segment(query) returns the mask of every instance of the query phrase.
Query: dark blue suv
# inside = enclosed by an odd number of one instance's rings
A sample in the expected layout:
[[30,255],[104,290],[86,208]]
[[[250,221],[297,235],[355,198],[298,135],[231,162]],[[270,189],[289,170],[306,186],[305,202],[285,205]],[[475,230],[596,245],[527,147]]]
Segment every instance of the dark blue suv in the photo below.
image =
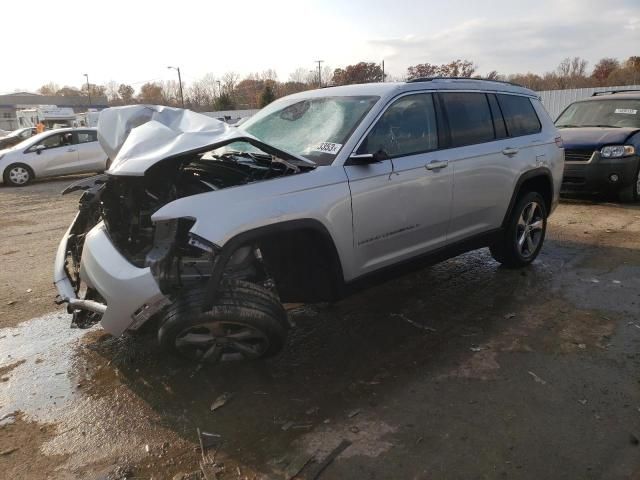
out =
[[598,93],[589,98],[572,103],[561,113],[555,123],[561,134],[565,149],[565,163],[562,187],[562,191],[607,192],[617,192],[621,201],[632,202],[640,199],[640,91],[625,90]]

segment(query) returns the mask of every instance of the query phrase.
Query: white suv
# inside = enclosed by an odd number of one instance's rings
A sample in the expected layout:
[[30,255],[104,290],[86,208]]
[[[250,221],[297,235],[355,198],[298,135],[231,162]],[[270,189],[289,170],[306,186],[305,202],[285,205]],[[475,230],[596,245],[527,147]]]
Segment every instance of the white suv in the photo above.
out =
[[120,107],[103,111],[99,126],[100,142],[113,162],[107,173],[75,184],[67,190],[84,189],[79,214],[60,243],[54,268],[60,303],[66,303],[78,327],[100,322],[112,335],[138,330],[144,323],[157,329],[160,344],[201,361],[213,362],[236,358],[255,358],[273,354],[282,347],[289,325],[281,302],[313,302],[337,299],[385,274],[432,263],[472,249],[489,246],[495,259],[509,267],[523,267],[534,260],[542,247],[548,218],[558,201],[564,158],[561,137],[534,92],[513,84],[472,79],[433,78],[408,82],[343,86],[299,93],[275,101],[237,129],[191,111],[151,106]]

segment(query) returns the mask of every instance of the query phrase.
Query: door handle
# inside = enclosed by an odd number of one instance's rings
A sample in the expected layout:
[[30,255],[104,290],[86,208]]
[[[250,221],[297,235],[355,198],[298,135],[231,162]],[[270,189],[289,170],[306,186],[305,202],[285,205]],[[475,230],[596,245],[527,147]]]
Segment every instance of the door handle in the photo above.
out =
[[505,155],[511,157],[517,154],[519,150],[516,148],[511,148],[509,147],[504,149],[503,148],[502,153]]
[[449,162],[445,160],[446,161],[441,161],[433,160],[425,165],[426,170],[434,170],[441,169],[447,167]]

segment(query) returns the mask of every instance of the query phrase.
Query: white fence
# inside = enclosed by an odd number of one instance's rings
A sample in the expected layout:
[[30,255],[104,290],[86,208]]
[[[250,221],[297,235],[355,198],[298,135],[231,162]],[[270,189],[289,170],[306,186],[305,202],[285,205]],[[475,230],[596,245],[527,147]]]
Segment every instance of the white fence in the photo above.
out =
[[640,85],[633,85],[629,86],[600,87],[590,88],[573,89],[559,90],[550,90],[537,92],[540,96],[545,107],[554,121],[565,108],[571,103],[577,100],[586,98],[592,96],[594,92],[599,92],[615,90],[640,90]]

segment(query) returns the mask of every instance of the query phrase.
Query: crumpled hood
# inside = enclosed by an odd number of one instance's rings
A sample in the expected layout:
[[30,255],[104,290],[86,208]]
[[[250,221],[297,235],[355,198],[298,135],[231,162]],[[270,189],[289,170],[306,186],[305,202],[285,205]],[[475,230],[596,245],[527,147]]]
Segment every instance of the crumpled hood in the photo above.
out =
[[592,148],[597,149],[606,145],[623,144],[634,134],[640,132],[639,128],[617,128],[595,127],[579,127],[577,128],[564,128],[559,129],[564,145],[566,149],[583,149]]
[[198,150],[216,143],[247,137],[246,133],[239,131],[216,119],[189,110],[155,105],[136,105],[110,108],[101,112],[98,123],[98,141],[112,162],[107,173],[119,175],[142,176],[148,168],[160,161],[176,155]]

